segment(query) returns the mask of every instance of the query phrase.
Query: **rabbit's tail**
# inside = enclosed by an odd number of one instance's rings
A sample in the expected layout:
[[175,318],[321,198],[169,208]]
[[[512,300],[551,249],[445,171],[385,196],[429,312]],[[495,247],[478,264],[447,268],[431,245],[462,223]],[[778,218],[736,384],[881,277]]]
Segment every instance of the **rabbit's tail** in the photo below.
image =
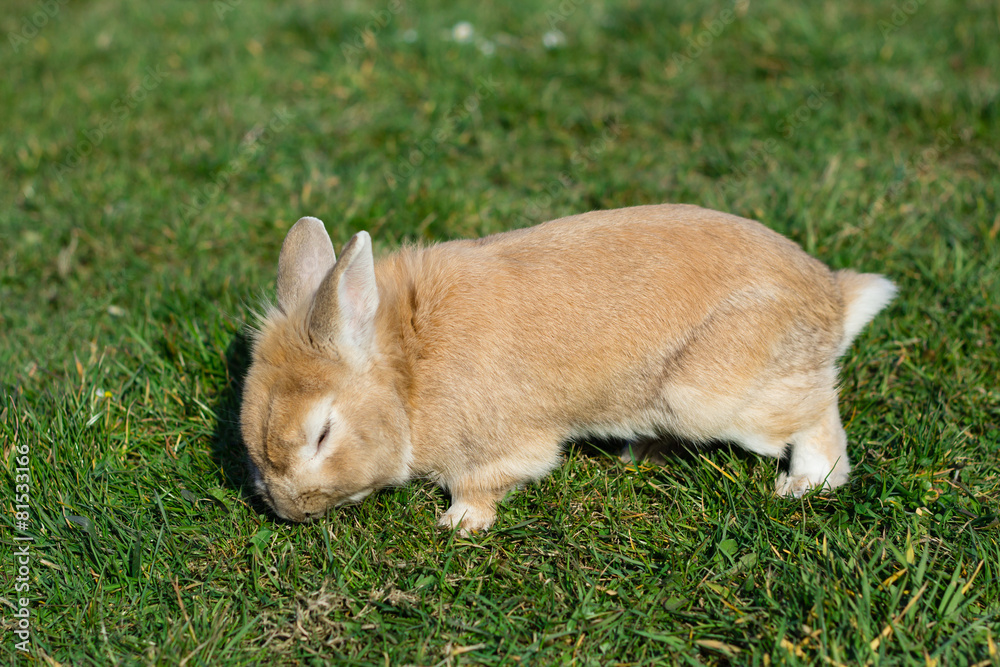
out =
[[860,273],[846,269],[837,271],[834,275],[840,288],[845,306],[845,314],[843,328],[843,336],[838,352],[838,356],[843,354],[863,328],[893,299],[897,292],[897,287],[889,280],[880,274]]

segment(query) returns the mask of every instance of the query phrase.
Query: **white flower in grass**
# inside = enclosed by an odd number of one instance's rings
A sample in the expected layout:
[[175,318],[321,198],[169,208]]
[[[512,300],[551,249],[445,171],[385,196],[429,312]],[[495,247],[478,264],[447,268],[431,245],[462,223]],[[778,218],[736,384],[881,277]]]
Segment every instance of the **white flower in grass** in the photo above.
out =
[[474,31],[472,24],[466,21],[463,21],[456,24],[452,29],[452,37],[455,42],[462,43],[468,43],[473,39]]
[[562,47],[566,44],[566,39],[564,34],[558,30],[553,30],[545,33],[542,40],[545,48],[550,50]]
[[415,43],[418,38],[418,32],[414,29],[406,29],[402,34],[401,39],[406,43]]

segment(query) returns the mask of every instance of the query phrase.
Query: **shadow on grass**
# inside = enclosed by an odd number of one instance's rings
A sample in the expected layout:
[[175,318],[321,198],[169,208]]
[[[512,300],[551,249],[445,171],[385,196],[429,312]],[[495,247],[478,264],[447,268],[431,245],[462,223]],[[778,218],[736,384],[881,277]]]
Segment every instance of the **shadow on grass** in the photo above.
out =
[[247,463],[247,454],[240,430],[240,413],[244,378],[250,363],[250,340],[246,330],[239,330],[227,346],[225,357],[227,382],[214,406],[217,419],[213,436],[213,448],[212,457],[220,473],[221,483],[230,488],[241,491],[245,501],[258,513],[271,515],[264,503],[254,491]]
[[695,460],[699,454],[714,451],[726,445],[724,443],[716,442],[699,444],[666,434],[661,436],[640,438],[629,440],[616,438],[598,439],[583,439],[569,443],[567,448],[572,449],[588,457],[603,458],[610,457],[627,464],[633,461],[645,462],[658,465],[666,465],[672,460]]
[[[728,450],[731,456],[741,460],[748,460],[759,463],[774,460],[749,451],[734,443],[716,440],[699,443],[669,434],[663,434],[655,437],[646,437],[629,440],[615,438],[603,439],[583,439],[568,443],[565,449],[575,451],[587,457],[600,458],[611,458],[622,465],[630,465],[635,462],[664,467],[680,462],[689,463],[695,462],[702,455],[709,456],[721,450]],[[789,464],[789,457],[787,449],[777,464],[779,472],[787,472]]]

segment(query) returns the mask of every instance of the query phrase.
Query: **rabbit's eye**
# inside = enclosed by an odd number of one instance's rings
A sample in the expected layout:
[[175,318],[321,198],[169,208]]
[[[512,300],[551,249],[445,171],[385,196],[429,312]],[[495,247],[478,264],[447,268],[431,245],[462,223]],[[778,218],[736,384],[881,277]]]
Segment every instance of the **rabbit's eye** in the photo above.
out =
[[317,451],[319,451],[330,432],[330,426],[328,422],[321,433],[317,442]]

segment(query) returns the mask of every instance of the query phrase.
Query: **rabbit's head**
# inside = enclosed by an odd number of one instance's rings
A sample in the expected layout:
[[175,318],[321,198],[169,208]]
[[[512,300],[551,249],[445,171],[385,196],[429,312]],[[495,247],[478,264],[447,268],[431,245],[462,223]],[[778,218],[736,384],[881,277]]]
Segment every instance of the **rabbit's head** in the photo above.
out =
[[269,311],[254,339],[252,361],[245,380],[240,422],[255,486],[268,505],[283,519],[302,521],[317,517],[333,506],[358,501],[386,484],[402,483],[408,477],[410,452],[407,416],[397,388],[397,374],[379,350],[376,318],[379,304],[370,236],[360,231],[344,247],[338,262],[322,222],[314,218],[303,218],[289,231],[280,253],[277,286],[278,307]]

